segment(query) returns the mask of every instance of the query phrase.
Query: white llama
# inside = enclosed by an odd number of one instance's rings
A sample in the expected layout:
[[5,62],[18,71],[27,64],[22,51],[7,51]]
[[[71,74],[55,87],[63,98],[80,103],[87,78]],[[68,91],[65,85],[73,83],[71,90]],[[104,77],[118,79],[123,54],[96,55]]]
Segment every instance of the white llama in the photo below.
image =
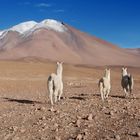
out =
[[54,97],[54,101],[56,102],[58,102],[56,101],[61,99],[61,96],[63,92],[63,84],[62,77],[63,65],[62,67],[63,62],[57,62],[57,68],[56,73],[57,74],[53,73],[48,77],[48,90],[51,103],[52,106],[53,104],[53,95]]
[[132,75],[127,73],[127,68],[122,68],[122,77],[121,84],[123,89],[125,93],[125,97],[129,96],[128,95],[128,93],[129,91],[131,95],[133,89],[134,83],[134,81]]
[[105,98],[106,99],[107,99],[111,89],[110,75],[110,69],[105,69],[105,73],[104,77],[102,77],[99,81],[99,87],[102,100],[103,102]]

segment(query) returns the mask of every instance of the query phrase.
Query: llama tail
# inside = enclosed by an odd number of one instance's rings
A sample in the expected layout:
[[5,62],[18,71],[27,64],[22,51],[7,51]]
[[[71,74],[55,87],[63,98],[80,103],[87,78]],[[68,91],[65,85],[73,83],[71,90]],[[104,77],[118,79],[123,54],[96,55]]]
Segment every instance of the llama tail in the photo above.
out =
[[103,78],[101,78],[98,83],[98,86],[100,89],[101,85],[103,85]]
[[55,88],[54,84],[53,75],[50,75],[48,78],[48,90],[51,91],[52,90],[53,92]]

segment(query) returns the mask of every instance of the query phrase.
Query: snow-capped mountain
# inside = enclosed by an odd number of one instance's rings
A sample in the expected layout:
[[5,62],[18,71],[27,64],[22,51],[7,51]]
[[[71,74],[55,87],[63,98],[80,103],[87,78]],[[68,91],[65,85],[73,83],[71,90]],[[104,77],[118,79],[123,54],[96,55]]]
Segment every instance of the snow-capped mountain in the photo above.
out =
[[68,25],[58,21],[51,19],[47,19],[40,22],[30,21],[21,23],[10,28],[0,31],[0,59],[8,59],[12,60],[25,58],[29,57],[38,58],[48,59],[52,61],[63,61],[67,63],[78,64],[82,64],[98,66],[107,65],[119,65],[140,66],[140,55],[136,55],[124,49],[118,47],[110,43],[98,38],[91,36],[76,29]]
[[34,21],[29,21],[21,23],[12,27],[8,29],[6,29],[2,31],[0,31],[0,39],[4,37],[7,33],[7,32],[11,31],[15,31],[21,34],[24,34],[25,36],[30,34],[36,30],[36,29],[45,28],[49,30],[53,30],[59,32],[63,32],[67,30],[65,26],[60,22],[52,19],[48,19],[44,20],[38,23]]
[[16,25],[9,29],[7,30],[14,31],[18,32],[22,34],[23,34],[33,28],[37,23],[38,22],[32,21],[29,21],[21,23],[17,25]]

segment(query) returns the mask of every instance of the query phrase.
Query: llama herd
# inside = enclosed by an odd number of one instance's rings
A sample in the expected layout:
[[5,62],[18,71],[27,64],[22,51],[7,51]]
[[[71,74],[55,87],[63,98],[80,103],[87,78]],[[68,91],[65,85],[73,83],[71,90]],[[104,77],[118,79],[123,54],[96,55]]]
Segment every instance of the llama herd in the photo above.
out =
[[[55,101],[55,103],[60,100],[63,93],[63,83],[62,78],[63,66],[63,62],[57,62],[57,68],[56,73],[57,74],[53,73],[48,77],[48,81],[47,81],[49,96],[51,103],[52,106],[54,103]],[[100,79],[98,84],[101,96],[102,101],[105,101],[103,100],[107,99],[111,89],[110,73],[110,69],[105,69],[105,73],[103,77]],[[134,81],[132,75],[127,73],[127,68],[122,68],[122,75],[121,84],[123,89],[125,93],[125,97],[126,97],[133,92],[132,91],[134,85]]]

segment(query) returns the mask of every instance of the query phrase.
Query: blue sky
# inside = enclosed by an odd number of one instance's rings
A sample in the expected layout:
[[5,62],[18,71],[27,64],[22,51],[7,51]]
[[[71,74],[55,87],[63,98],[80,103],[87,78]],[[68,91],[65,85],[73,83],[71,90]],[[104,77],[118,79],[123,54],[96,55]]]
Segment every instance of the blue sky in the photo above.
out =
[[40,21],[44,19],[50,18],[62,21],[82,31],[98,37],[108,41],[121,47],[132,47],[136,48],[140,47],[140,0],[0,0],[0,30],[2,30],[10,27],[21,22],[27,21],[31,20]]

